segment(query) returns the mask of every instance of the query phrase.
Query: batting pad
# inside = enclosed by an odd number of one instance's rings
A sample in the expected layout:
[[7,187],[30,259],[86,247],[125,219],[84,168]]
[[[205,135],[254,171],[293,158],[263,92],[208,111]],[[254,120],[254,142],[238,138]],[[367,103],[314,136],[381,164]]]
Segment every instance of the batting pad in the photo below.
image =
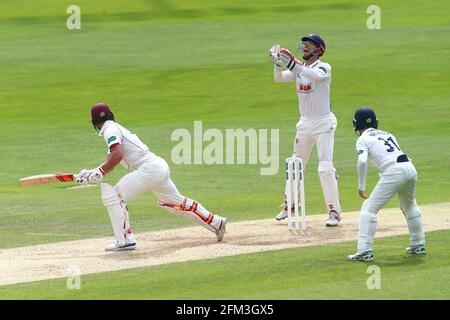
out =
[[196,222],[203,227],[213,232],[214,232],[220,227],[221,217],[213,214],[206,209],[201,204],[194,200],[189,198],[184,198],[183,203],[179,205],[175,205],[167,203],[162,202],[161,200],[158,202],[159,206],[179,215],[193,219]]
[[101,183],[101,195],[103,203],[107,210],[109,215],[116,239],[120,245],[125,244],[126,240],[126,230],[127,212],[126,207],[122,206],[122,204],[116,191],[112,186],[106,183]]
[[334,210],[338,213],[341,213],[341,208],[339,198],[338,186],[337,181],[335,174],[335,170],[331,162],[327,161],[320,161],[318,168],[319,177],[321,182],[324,198],[327,205],[327,210]]

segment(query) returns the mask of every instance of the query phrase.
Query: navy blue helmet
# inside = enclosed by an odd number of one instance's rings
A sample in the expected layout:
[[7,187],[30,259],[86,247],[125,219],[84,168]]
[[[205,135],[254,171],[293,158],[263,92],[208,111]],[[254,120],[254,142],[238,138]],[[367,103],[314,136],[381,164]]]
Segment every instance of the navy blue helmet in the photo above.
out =
[[308,41],[313,43],[317,46],[319,47],[320,52],[321,52],[319,56],[323,55],[325,51],[326,47],[324,40],[318,35],[316,34],[310,34],[310,35],[302,37],[300,41],[304,42]]
[[371,109],[367,107],[363,107],[358,109],[355,113],[353,120],[353,126],[355,130],[355,131],[360,130],[366,128],[375,128],[375,130],[378,126],[378,120],[377,120],[375,112]]

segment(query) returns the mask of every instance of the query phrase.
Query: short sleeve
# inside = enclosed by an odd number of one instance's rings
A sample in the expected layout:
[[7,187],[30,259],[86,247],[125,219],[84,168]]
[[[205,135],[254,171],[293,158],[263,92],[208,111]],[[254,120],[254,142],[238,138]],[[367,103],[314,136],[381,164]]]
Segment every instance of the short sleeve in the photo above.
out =
[[109,148],[116,144],[121,144],[122,140],[122,135],[118,127],[114,125],[110,125],[105,131],[103,136],[108,147]]

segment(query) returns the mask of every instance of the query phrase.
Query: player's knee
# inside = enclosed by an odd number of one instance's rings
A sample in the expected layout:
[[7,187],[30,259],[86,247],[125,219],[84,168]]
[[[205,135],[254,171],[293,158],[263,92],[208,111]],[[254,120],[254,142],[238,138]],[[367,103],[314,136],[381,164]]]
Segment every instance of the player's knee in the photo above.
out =
[[319,161],[318,166],[318,171],[319,173],[324,172],[334,172],[335,170],[335,169],[332,162],[330,161]]
[[376,213],[368,211],[366,211],[362,209],[360,215],[360,219],[371,222],[372,223],[377,223],[377,217]]
[[130,203],[135,196],[133,192],[124,192],[120,186],[119,185],[115,185],[117,186],[114,186],[114,190],[115,190],[120,202],[121,201],[124,202],[126,205]]
[[295,157],[299,158],[304,159],[305,157],[304,153],[299,150],[295,149],[294,152],[291,157]]
[[155,171],[154,171],[161,180],[163,180],[167,179],[170,175],[170,169],[167,163],[165,162],[161,162],[163,163],[157,163],[155,166]]
[[361,210],[363,212],[371,212],[375,214],[379,212],[378,211],[381,209],[369,198],[364,201],[362,205]]
[[404,207],[402,206],[400,207],[404,215],[407,220],[411,220],[417,218],[421,216],[421,212],[418,206],[416,205],[411,205],[413,206]]

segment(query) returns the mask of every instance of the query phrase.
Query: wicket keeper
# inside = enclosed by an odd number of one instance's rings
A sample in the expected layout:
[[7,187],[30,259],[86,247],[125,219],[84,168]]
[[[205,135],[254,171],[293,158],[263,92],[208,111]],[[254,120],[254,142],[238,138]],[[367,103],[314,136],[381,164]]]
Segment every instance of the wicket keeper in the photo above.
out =
[[[276,45],[269,50],[269,54],[274,64],[274,80],[281,83],[286,82],[295,82],[299,103],[300,119],[296,126],[297,131],[294,142],[294,155],[302,159],[305,168],[309,159],[313,146],[316,144],[319,163],[318,172],[328,213],[328,218],[326,222],[327,227],[337,226],[341,218],[341,212],[336,171],[333,165],[333,157],[334,135],[337,125],[337,119],[331,110],[330,99],[331,67],[328,63],[323,62],[319,59],[325,52],[326,47],[323,39],[318,34],[311,34],[301,38],[299,45],[299,51],[302,55],[304,62],[300,62],[286,49]],[[287,188],[286,184],[284,208],[274,219],[279,220],[286,219],[288,205],[292,207],[293,203],[287,204],[286,196]],[[292,195],[289,199],[295,199]]]

